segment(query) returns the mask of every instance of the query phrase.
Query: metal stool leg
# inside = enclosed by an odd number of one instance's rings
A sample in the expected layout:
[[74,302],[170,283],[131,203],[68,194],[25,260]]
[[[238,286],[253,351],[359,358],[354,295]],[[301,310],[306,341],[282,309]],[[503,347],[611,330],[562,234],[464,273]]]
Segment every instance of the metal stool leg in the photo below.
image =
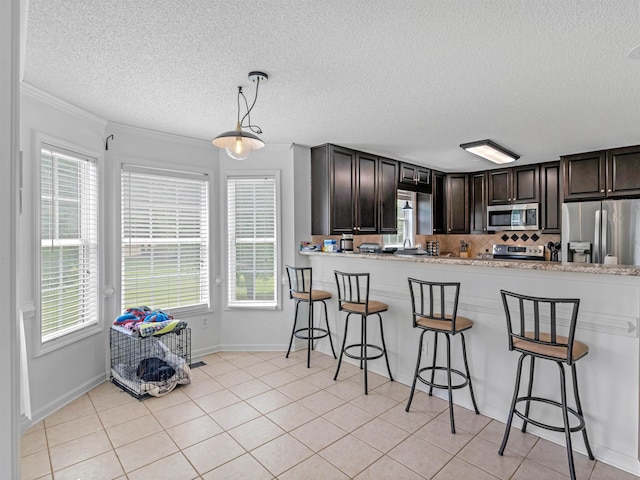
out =
[[380,326],[381,341],[382,343],[383,351],[389,375],[390,381],[393,381],[393,378],[390,369],[386,346],[384,338],[384,333],[383,329],[382,318],[380,314],[378,313],[379,322]]
[[424,334],[428,331],[423,330],[420,336],[418,353],[414,377],[411,389],[410,395],[405,411],[408,412],[410,408],[414,394],[419,372],[421,360],[423,342]]
[[294,320],[291,336],[288,350],[286,356],[286,358],[288,358],[292,347],[292,343],[294,338],[297,321],[299,303],[300,302],[296,301],[295,311]]
[[556,362],[559,368],[560,372],[561,401],[561,405],[564,424],[564,428],[568,460],[571,480],[576,480],[573,452],[572,447],[571,434],[567,406],[566,383],[564,367],[561,362]]
[[313,303],[314,302],[310,301],[308,307],[308,328],[307,333],[308,340],[307,357],[307,368],[310,368],[311,351],[313,348],[313,339],[314,341],[313,332],[314,332],[313,327]]
[[[434,332],[434,344],[433,357],[431,375],[431,383],[433,384],[434,383],[436,363],[437,350],[438,338],[438,332]],[[432,396],[433,388],[433,386],[431,385],[429,389],[429,396]]]
[[450,417],[451,433],[455,435],[455,426],[453,405],[452,392],[451,365],[451,357],[450,338],[449,334],[444,333],[447,343],[447,379],[448,393],[449,409]]
[[516,378],[514,392],[506,424],[505,432],[503,438],[502,443],[498,451],[499,455],[503,455],[508,439],[512,423],[516,402],[518,396],[521,379],[522,367],[524,359],[526,355],[522,353],[518,362]]
[[365,395],[368,395],[368,391],[367,360],[367,344],[366,346],[367,338],[367,334],[366,327],[367,321],[366,317],[362,314],[362,330],[363,334],[362,335],[363,339],[364,351],[363,359],[364,361],[364,391]]
[[[534,375],[535,357],[531,356],[530,359],[530,375],[527,393],[527,397],[530,398],[532,394],[532,390]],[[529,414],[530,406],[530,401],[527,399],[524,416],[528,418]],[[527,420],[524,420],[521,430],[524,434],[526,432],[526,428],[528,423]]]
[[462,343],[463,358],[469,387],[471,397],[474,408],[476,414],[479,414],[479,411],[476,402],[473,390],[471,378],[467,358],[466,349],[466,345],[465,341],[464,332],[460,332]]
[[[573,385],[577,411],[584,421],[584,417],[579,396],[577,378],[576,364],[574,362],[571,366],[573,381]],[[595,460],[587,437],[586,424],[582,432],[585,445],[588,455],[589,459]]]
[[347,316],[345,320],[345,327],[342,345],[340,352],[339,359],[335,375],[334,376],[334,381],[337,380],[337,377],[340,369],[343,356],[345,348],[347,336],[348,324],[349,318],[351,314],[347,314]]
[[328,322],[328,318],[326,302],[323,299],[322,301],[324,308],[325,323],[327,328],[327,333],[329,338],[331,349],[335,360],[337,358],[333,343],[329,325]]

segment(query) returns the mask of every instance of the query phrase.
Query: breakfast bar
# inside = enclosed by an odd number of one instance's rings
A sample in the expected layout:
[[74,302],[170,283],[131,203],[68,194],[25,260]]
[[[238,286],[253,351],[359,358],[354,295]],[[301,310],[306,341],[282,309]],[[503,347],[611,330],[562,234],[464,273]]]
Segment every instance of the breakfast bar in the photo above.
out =
[[[385,318],[385,339],[394,380],[410,385],[413,377],[419,335],[412,327],[410,298],[407,277],[440,282],[461,282],[458,314],[473,320],[474,328],[467,340],[467,351],[474,390],[480,414],[505,422],[512,395],[518,355],[508,350],[505,316],[500,294],[501,289],[529,295],[581,299],[576,339],[589,345],[589,353],[578,368],[578,384],[591,445],[595,458],[640,475],[639,448],[639,431],[640,347],[638,339],[638,323],[640,316],[640,269],[634,266],[581,264],[549,262],[380,254],[299,252],[314,271],[314,287],[333,292],[336,288],[333,271],[369,272],[371,276],[371,295],[389,305]],[[536,386],[542,395],[551,398],[560,396],[555,365],[536,365]],[[343,320],[333,299],[329,303],[329,321],[334,332],[340,332]],[[528,431],[559,444],[564,445],[563,434],[540,429],[530,425]],[[542,407],[538,413],[546,423],[561,424],[560,412]],[[469,394],[454,392],[454,403],[472,410]],[[581,435],[574,435],[574,451],[586,454]],[[371,371],[387,376],[384,363],[370,362]],[[461,345],[453,345],[453,363],[462,358],[456,350]],[[427,338],[426,352],[430,355],[431,337]],[[447,395],[439,391],[434,395]]]

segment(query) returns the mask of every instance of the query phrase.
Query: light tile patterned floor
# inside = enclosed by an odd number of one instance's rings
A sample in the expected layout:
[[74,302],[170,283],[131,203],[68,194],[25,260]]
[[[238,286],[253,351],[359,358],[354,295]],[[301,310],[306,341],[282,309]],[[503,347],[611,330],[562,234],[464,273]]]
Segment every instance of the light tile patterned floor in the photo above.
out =
[[[457,435],[449,432],[447,402],[420,392],[414,398],[410,413],[404,411],[410,388],[374,374],[369,374],[370,395],[363,396],[362,372],[353,364],[344,364],[337,382],[332,381],[337,361],[319,352],[313,352],[311,369],[306,368],[306,349],[286,358],[283,352],[222,352],[204,357],[205,366],[193,370],[192,384],[179,387],[167,396],[139,402],[107,381],[31,428],[24,436],[22,444],[23,480],[42,479],[68,480],[87,479],[256,480],[373,479],[496,480],[559,480],[568,478],[565,448],[514,429],[504,457],[497,454],[505,425],[462,408],[455,407]],[[576,453],[577,474],[580,480],[628,480],[638,478]]]

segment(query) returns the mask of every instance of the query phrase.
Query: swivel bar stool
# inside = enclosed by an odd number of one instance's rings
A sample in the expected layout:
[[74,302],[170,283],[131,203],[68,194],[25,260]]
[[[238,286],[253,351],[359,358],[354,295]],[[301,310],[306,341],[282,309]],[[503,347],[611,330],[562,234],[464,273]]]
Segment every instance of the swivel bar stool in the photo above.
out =
[[[288,358],[291,350],[294,337],[307,340],[308,344],[307,355],[307,367],[310,368],[311,352],[315,347],[314,341],[328,336],[334,359],[336,356],[331,336],[330,328],[328,323],[327,308],[325,301],[331,298],[331,294],[323,290],[317,290],[312,288],[312,269],[309,267],[300,267],[286,266],[287,274],[289,282],[289,289],[290,299],[295,300],[295,313],[293,326],[288,350],[286,356]],[[326,328],[314,327],[314,303],[321,302],[324,307],[324,316]],[[298,310],[300,303],[306,303],[308,307],[308,322],[306,327],[297,328]]]
[[[527,424],[530,423],[538,427],[558,432],[564,432],[565,436],[570,475],[571,479],[576,480],[571,438],[571,433],[581,431],[589,459],[595,460],[589,444],[578,389],[576,367],[576,362],[590,351],[587,345],[574,339],[580,299],[549,298],[528,296],[501,290],[501,294],[507,322],[509,350],[521,353],[518,363],[515,387],[503,440],[498,453],[503,455],[507,443],[514,414],[523,419],[522,432],[526,431]],[[553,361],[557,364],[560,377],[560,402],[532,395],[535,362],[537,358]],[[562,408],[563,426],[551,425],[532,419],[530,413],[531,402],[539,402]],[[564,364],[571,367],[576,408],[568,407]],[[530,358],[529,382],[526,395],[519,396],[520,385],[523,362],[526,357]],[[557,334],[558,316],[569,319],[566,337]],[[578,420],[578,425],[570,426],[569,415]],[[524,413],[516,409],[516,404],[525,403]]]
[[[429,386],[429,393],[431,397],[434,388],[448,390],[448,395],[451,433],[455,435],[455,425],[453,405],[453,390],[462,388],[468,385],[475,413],[479,414],[473,391],[467,358],[464,331],[471,329],[473,325],[472,320],[457,315],[460,282],[433,282],[408,278],[413,316],[413,327],[421,330],[416,367],[409,399],[405,410],[408,412],[414,395],[417,379]],[[451,367],[451,352],[450,337],[460,333],[465,373]],[[431,366],[420,368],[424,335],[430,331],[434,333],[433,360]],[[438,334],[443,334],[447,343],[447,351],[446,366],[436,365]],[[446,371],[447,384],[436,383],[435,378],[436,371]],[[463,379],[461,383],[453,384],[452,379],[452,372]],[[430,379],[423,376],[423,372],[430,372]]]
[[[367,362],[384,356],[390,380],[393,381],[388,359],[384,336],[381,313],[388,310],[388,305],[382,302],[369,299],[370,274],[366,273],[349,273],[334,271],[338,292],[339,311],[347,312],[343,342],[337,368],[334,378],[337,381],[343,355],[360,361],[360,368],[364,370],[364,394],[368,395],[367,368]],[[367,318],[371,315],[378,315],[382,347],[368,343],[367,330]],[[358,315],[361,319],[360,342],[346,345],[349,321],[352,314]],[[360,353],[349,353],[353,349]],[[377,351],[370,354],[370,350]]]

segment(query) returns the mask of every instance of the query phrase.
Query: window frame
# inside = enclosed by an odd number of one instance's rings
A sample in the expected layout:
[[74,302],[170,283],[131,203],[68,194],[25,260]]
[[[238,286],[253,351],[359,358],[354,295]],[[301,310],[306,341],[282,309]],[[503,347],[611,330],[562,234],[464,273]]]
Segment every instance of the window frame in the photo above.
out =
[[137,158],[118,156],[115,173],[115,206],[114,210],[116,227],[114,229],[114,249],[115,269],[114,282],[116,293],[114,293],[117,316],[128,306],[122,306],[122,252],[123,248],[122,239],[122,175],[125,165],[137,169],[161,172],[176,172],[196,176],[200,175],[208,177],[207,207],[208,227],[208,283],[207,287],[209,303],[207,307],[204,304],[169,308],[162,308],[162,310],[176,317],[187,317],[196,315],[212,313],[214,309],[213,287],[215,283],[213,274],[215,259],[212,253],[212,245],[215,238],[212,234],[213,217],[212,212],[212,195],[214,175],[212,169],[205,169],[188,163],[176,168],[176,164],[155,160],[145,160]]
[[[33,136],[32,149],[33,164],[35,168],[33,179],[34,190],[33,195],[33,206],[34,210],[32,229],[34,260],[33,265],[34,303],[35,326],[32,333],[33,354],[36,358],[75,343],[81,340],[100,333],[105,329],[103,320],[104,304],[103,292],[104,284],[105,239],[104,232],[104,158],[102,153],[66,140],[35,131]],[[42,213],[41,208],[42,189],[41,180],[42,171],[41,152],[43,145],[47,145],[74,153],[81,157],[85,157],[95,160],[96,167],[97,205],[97,247],[96,306],[96,320],[76,329],[44,342],[42,338],[41,291],[42,293],[41,274],[42,261],[41,248],[42,241],[41,232]]]
[[275,182],[275,210],[276,258],[274,259],[275,271],[274,288],[275,288],[273,305],[258,301],[242,303],[232,303],[229,298],[232,279],[226,278],[226,288],[224,292],[225,302],[225,310],[282,310],[282,287],[280,279],[282,278],[282,270],[281,266],[282,252],[281,209],[281,176],[279,170],[255,170],[249,173],[245,170],[230,170],[224,172],[222,177],[224,195],[222,204],[224,226],[223,249],[223,254],[225,270],[225,278],[228,277],[230,267],[229,262],[230,246],[228,241],[229,237],[229,221],[228,202],[229,198],[228,183],[230,178],[273,178]]

